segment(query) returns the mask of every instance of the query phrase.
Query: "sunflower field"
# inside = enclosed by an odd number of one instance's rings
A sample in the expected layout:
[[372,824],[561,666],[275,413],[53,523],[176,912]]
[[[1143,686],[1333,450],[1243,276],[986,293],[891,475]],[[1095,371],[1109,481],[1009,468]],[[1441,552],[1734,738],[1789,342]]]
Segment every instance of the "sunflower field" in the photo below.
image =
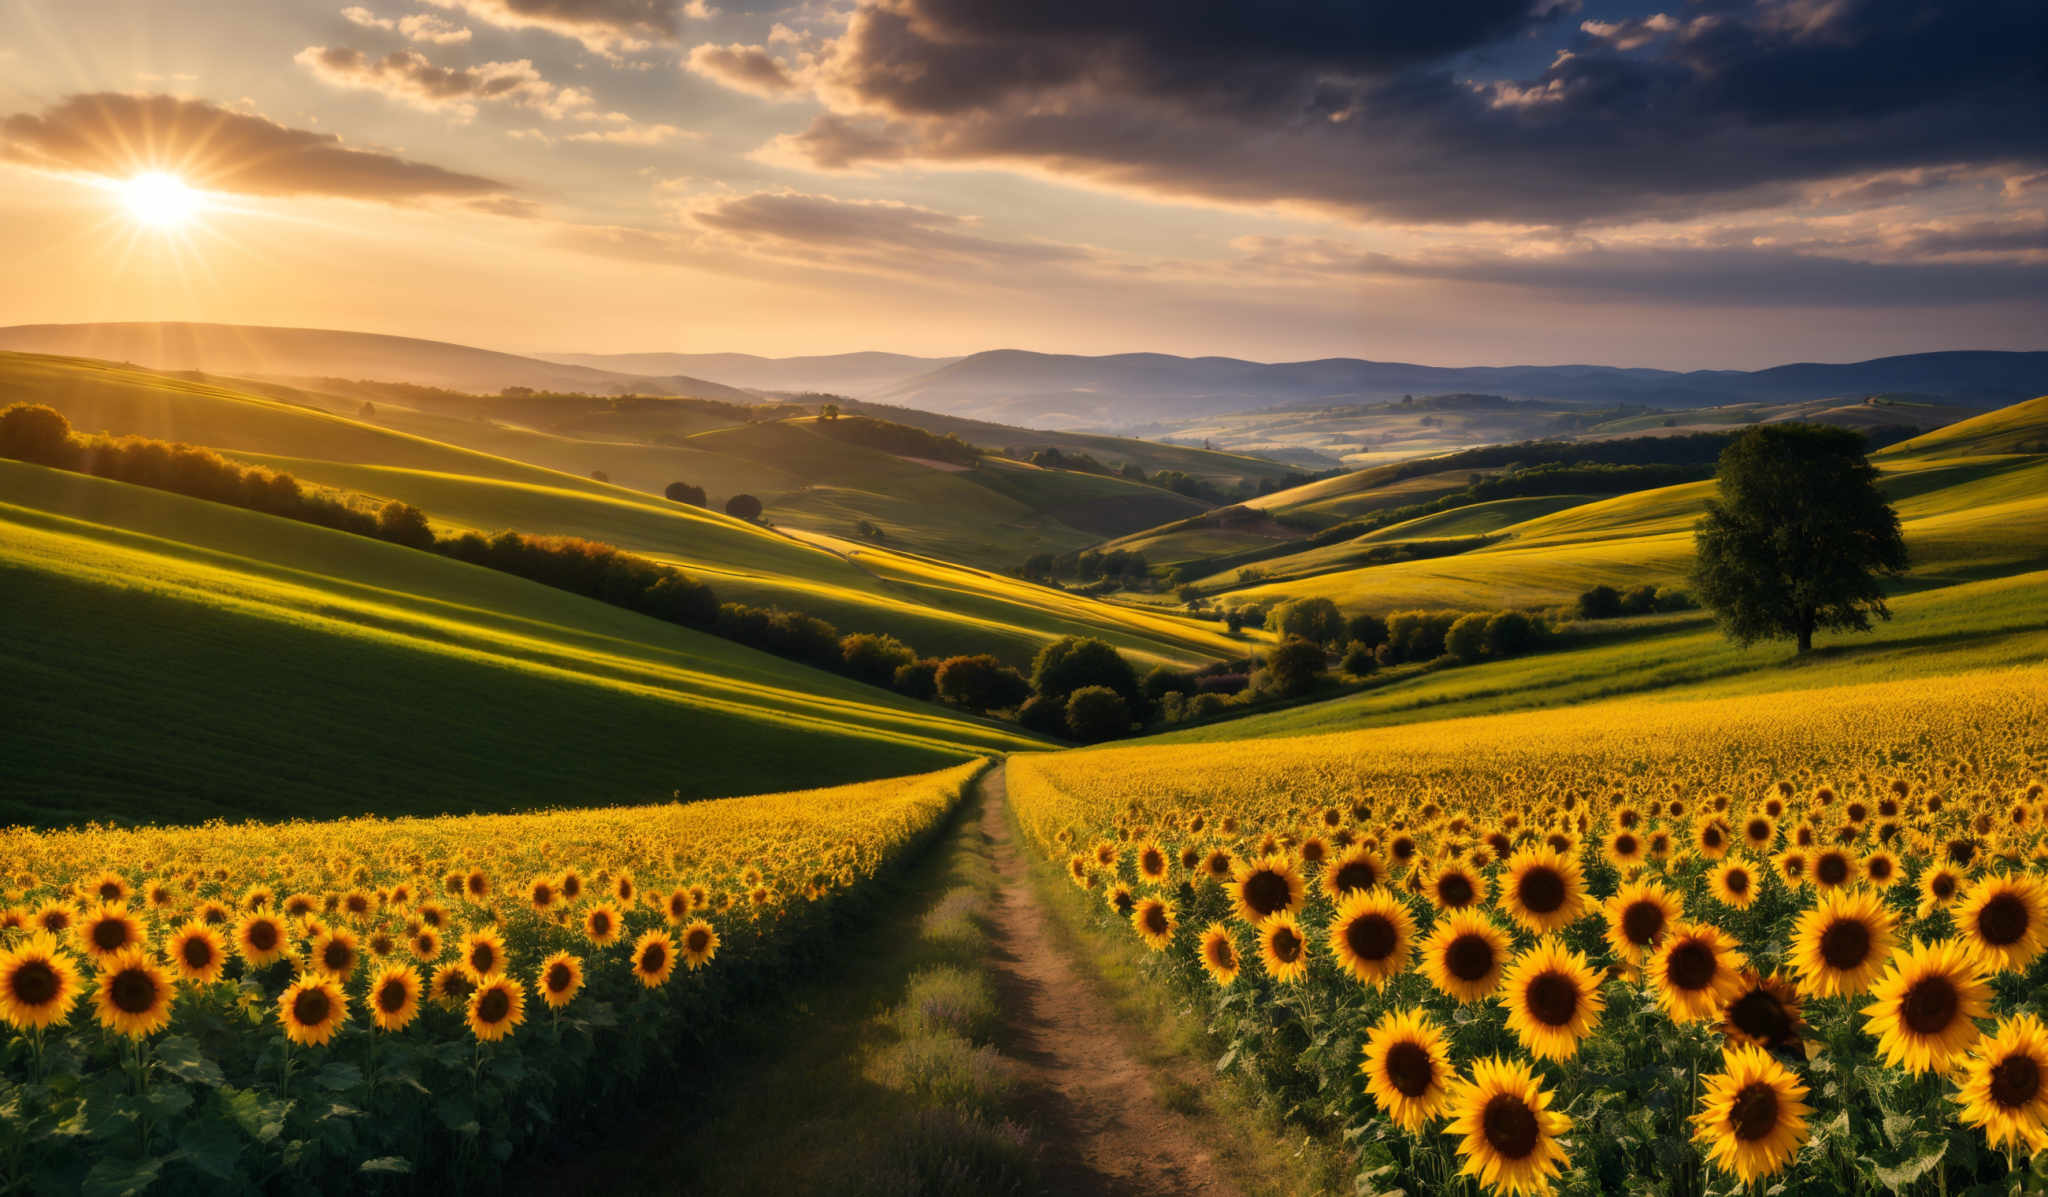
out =
[[1240,1075],[1293,1119],[1357,1149],[1359,1192],[1615,1193],[1999,1193],[2048,1190],[2048,837],[2048,671],[2038,668],[1695,703],[1648,700],[1311,737],[1012,757],[1007,786],[1025,837],[1149,950],[1142,974],[1185,995],[1221,1047],[1218,1071]]
[[934,774],[820,790],[681,804],[516,815],[1,833],[7,904],[0,916],[0,1020],[7,1037],[0,1075],[0,1175],[8,1192],[337,1191],[488,1183],[518,1151],[617,1111],[658,1083],[688,1077],[736,1013],[772,1001],[775,985],[806,966],[871,886],[936,833],[981,766],[972,763]]

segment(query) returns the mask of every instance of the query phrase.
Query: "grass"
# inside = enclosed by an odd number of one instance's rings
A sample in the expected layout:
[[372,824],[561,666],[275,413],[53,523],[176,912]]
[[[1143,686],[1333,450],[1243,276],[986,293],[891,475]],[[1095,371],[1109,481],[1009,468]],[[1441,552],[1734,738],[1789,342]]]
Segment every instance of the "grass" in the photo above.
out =
[[[723,599],[799,607],[851,631],[891,632],[929,655],[990,652],[1023,667],[1046,642],[1068,634],[1099,635],[1148,663],[1200,664],[1240,650],[1201,621],[1128,613],[1123,607],[1063,595],[983,569],[948,567],[862,542],[822,535],[810,539],[573,474],[445,444],[214,384],[78,360],[0,353],[0,392],[55,405],[83,429],[141,433],[208,445],[321,485],[410,502],[431,514],[441,531],[515,531],[601,539],[704,575]],[[864,500],[821,486],[808,497],[818,526],[851,535],[855,522],[887,505],[900,519],[931,527],[930,540],[957,547],[972,538],[1004,566],[1023,560],[1000,520],[1044,523],[1049,517],[959,476],[828,440],[791,423],[729,429],[702,442],[712,448],[672,450],[766,472],[779,447],[791,454],[785,465],[814,473],[838,467],[871,496]],[[1079,479],[1084,499],[1102,479],[1038,470],[1049,477]],[[531,438],[501,447],[547,458]],[[666,466],[658,479],[707,477]],[[1093,537],[1066,530],[1061,545],[1083,544]],[[770,521],[806,518],[770,505]],[[897,527],[892,546],[913,546]],[[624,446],[633,451],[672,451],[663,446]],[[792,472],[776,485],[798,486]],[[974,532],[984,518],[995,531]]]
[[1930,676],[2048,659],[2048,572],[2030,572],[1900,595],[1891,604],[1895,617],[1867,634],[1821,634],[1816,651],[1802,660],[1782,641],[1743,649],[1730,642],[1700,613],[1647,620],[1642,631],[1560,651],[1413,674],[1340,698],[1164,734],[1147,742],[1189,742],[1287,736],[1589,702],[1620,695],[1654,692],[1674,700],[1764,693]]
[[90,817],[190,821],[214,817],[421,813],[668,800],[900,775],[1036,742],[1013,728],[959,715],[532,582],[364,538],[95,478],[0,461],[0,596],[16,633],[0,642],[0,665],[11,679],[0,699],[9,727],[34,730],[0,742],[0,820],[54,825]]

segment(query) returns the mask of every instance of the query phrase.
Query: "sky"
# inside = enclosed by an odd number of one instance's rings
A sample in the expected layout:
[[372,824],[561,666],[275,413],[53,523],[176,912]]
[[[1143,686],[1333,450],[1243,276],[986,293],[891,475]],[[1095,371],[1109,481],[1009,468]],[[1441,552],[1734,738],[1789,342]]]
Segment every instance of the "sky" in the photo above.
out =
[[2048,349],[2048,6],[2037,0],[1408,0],[125,0],[0,0],[0,259],[0,324],[172,319],[359,329],[531,352],[965,353],[1000,347],[1079,353],[1150,351],[1282,361],[1341,355],[1451,365],[1588,362],[1673,368],[1742,368],[1940,349]]

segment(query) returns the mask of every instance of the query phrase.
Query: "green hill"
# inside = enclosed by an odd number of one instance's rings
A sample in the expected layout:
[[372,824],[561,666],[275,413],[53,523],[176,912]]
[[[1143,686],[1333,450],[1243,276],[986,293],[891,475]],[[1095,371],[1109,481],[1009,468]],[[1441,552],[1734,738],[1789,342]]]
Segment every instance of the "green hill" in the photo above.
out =
[[0,696],[10,734],[0,746],[0,820],[49,823],[110,814],[159,820],[503,809],[692,797],[899,774],[1033,743],[1028,734],[907,699],[577,596],[436,556],[223,505],[14,462],[0,462],[0,598],[11,619],[0,662],[11,682]]

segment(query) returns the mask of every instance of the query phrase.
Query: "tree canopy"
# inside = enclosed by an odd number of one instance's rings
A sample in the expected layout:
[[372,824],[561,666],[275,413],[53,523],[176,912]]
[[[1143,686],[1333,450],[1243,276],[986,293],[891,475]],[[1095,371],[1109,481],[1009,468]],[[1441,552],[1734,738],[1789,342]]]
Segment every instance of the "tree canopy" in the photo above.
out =
[[1876,472],[1864,456],[1865,441],[1853,431],[1823,426],[1781,424],[1750,427],[1720,455],[1717,495],[1696,527],[1695,589],[1731,637],[1745,645],[1764,638],[1794,638],[1801,654],[1810,650],[1815,629],[1869,630],[1871,614],[1888,619],[1880,578],[1904,572],[1908,559],[1898,517],[1876,487]]

